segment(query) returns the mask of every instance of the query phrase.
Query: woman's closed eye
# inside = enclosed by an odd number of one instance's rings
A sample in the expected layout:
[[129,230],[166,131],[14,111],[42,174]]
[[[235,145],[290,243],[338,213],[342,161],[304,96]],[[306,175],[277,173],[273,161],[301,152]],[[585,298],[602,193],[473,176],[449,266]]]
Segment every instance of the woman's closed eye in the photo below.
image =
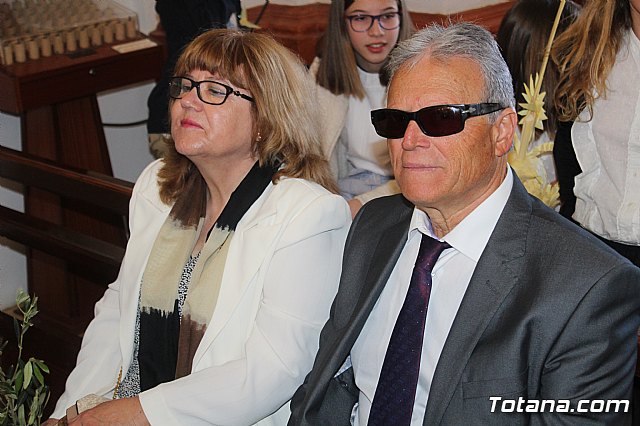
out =
[[219,88],[215,87],[209,87],[206,89],[207,93],[211,96],[218,97],[225,97],[227,93]]

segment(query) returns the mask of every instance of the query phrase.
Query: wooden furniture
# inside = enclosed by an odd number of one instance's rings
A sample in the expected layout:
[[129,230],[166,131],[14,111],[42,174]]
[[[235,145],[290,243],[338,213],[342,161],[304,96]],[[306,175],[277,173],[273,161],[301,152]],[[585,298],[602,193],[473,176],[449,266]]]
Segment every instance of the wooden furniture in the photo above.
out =
[[[39,250],[51,253],[52,257],[63,261],[70,272],[90,282],[99,284],[102,295],[107,285],[116,278],[125,248],[62,224],[0,206],[0,235],[34,250]],[[98,210],[108,210],[120,218],[124,230],[128,211],[128,204],[133,184],[94,172],[62,167],[52,162],[0,146],[0,176],[25,186],[27,191],[46,190],[58,196],[63,204],[77,200]],[[74,367],[86,321],[71,323],[41,309],[26,337],[24,360],[31,356],[44,360],[52,372],[45,379],[51,390],[51,397],[47,415],[63,391],[66,378]],[[3,366],[16,363],[15,340],[12,322],[18,312],[14,309],[9,309],[0,314],[0,336],[10,341],[9,350],[2,358]],[[54,289],[64,287],[65,283],[59,281],[56,275],[42,283]],[[38,306],[48,306],[46,298],[40,292]],[[93,309],[94,300],[84,302],[92,304],[86,308]],[[79,297],[82,289],[78,288],[74,296]]]
[[[22,132],[22,152],[49,160],[62,167],[78,168],[113,175],[96,96],[97,93],[144,81],[156,79],[160,76],[164,55],[162,46],[153,43],[149,46],[118,53],[111,44],[95,47],[81,56],[58,55],[0,67],[0,111],[20,116]],[[93,282],[79,271],[79,266],[57,256],[48,247],[34,247],[28,254],[28,270],[29,292],[40,297],[41,318],[59,322],[71,333],[81,332],[93,316],[93,306],[103,293],[105,282]],[[127,238],[122,218],[103,208],[92,207],[83,200],[61,198],[51,192],[51,188],[39,189],[24,181],[27,186],[25,193],[25,210],[30,218],[44,220],[105,241],[124,248]],[[134,43],[147,43],[148,39],[141,36]]]
[[22,129],[22,145],[23,151],[67,165],[85,168],[111,174],[111,167],[96,97],[97,93],[148,80],[157,79],[160,75],[163,59],[162,46],[149,47],[120,54],[110,46],[97,47],[88,55],[76,57],[61,55],[0,67],[0,111],[20,116]]

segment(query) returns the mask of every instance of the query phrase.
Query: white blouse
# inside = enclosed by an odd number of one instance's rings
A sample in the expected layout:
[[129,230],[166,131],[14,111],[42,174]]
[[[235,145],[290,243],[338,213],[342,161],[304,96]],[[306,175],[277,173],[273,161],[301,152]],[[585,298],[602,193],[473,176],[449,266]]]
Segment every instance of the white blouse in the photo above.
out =
[[374,109],[384,108],[386,104],[386,88],[380,82],[378,73],[367,73],[358,67],[358,71],[366,96],[362,99],[350,95],[345,128],[341,136],[347,138],[346,144],[348,148],[347,157],[350,163],[356,168],[370,171],[383,176],[392,176],[393,172],[391,167],[386,138],[378,136],[371,122],[370,111]]
[[605,97],[598,98],[593,107],[593,119],[587,122],[588,114],[586,110],[582,112],[572,128],[572,139],[575,152],[582,171],[575,179],[576,208],[573,218],[586,228],[606,239],[632,245],[640,245],[640,39],[630,30],[617,56],[616,61],[606,82],[608,90]]

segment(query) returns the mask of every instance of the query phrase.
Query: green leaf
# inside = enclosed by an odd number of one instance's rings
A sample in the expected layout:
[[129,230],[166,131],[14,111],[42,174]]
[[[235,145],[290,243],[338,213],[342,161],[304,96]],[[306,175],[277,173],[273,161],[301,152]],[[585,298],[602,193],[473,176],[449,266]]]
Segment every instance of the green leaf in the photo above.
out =
[[16,304],[20,307],[26,303],[30,302],[30,297],[28,293],[24,292],[24,290],[20,289],[19,288],[16,299]]
[[29,413],[28,424],[30,425],[34,425],[39,409],[38,400],[39,402],[39,395],[40,389],[36,389],[33,399],[31,402],[29,409]]
[[40,373],[40,368],[36,365],[38,364],[34,364],[33,371],[33,373],[36,378],[38,382],[41,386],[44,385],[44,378],[41,372]]
[[35,364],[43,371],[46,373],[49,373],[49,369],[47,365],[41,360],[36,359],[32,359]]
[[40,413],[42,414],[49,400],[50,394],[49,388],[46,385],[41,388],[42,392],[40,396],[40,409],[41,407]]
[[[0,368],[0,426],[23,426],[39,425],[42,419],[44,408],[49,400],[50,394],[49,388],[45,385],[44,373],[49,373],[49,368],[43,361],[31,358],[26,363],[22,358],[24,336],[32,324],[31,320],[38,313],[36,296],[32,298],[26,293],[20,290],[15,301],[23,315],[23,319],[19,321],[14,319],[14,330],[16,334],[18,354],[15,366],[10,366],[6,369]],[[0,339],[0,355],[2,355],[7,343]]]
[[17,392],[22,389],[23,379],[23,371],[21,368],[17,373],[14,385],[14,388],[17,396]]
[[25,366],[24,369],[24,380],[22,388],[26,390],[31,381],[32,376],[33,372],[33,369],[31,361],[28,361]]
[[45,386],[41,389],[43,389],[42,393],[39,396],[39,398],[38,403],[41,409],[41,413],[44,407],[45,407],[49,397],[49,392],[48,388]]
[[22,405],[20,405],[18,409],[18,421],[20,426],[26,426],[26,421],[25,417],[24,406]]

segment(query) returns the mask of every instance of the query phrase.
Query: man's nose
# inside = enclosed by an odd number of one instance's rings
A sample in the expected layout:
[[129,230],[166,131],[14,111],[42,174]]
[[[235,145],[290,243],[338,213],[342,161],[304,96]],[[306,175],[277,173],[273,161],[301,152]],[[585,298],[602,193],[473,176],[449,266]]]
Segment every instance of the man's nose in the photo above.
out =
[[405,150],[414,150],[417,146],[429,147],[430,145],[429,137],[424,134],[421,130],[416,122],[412,120],[409,123],[405,131],[404,136],[402,142],[402,148]]

